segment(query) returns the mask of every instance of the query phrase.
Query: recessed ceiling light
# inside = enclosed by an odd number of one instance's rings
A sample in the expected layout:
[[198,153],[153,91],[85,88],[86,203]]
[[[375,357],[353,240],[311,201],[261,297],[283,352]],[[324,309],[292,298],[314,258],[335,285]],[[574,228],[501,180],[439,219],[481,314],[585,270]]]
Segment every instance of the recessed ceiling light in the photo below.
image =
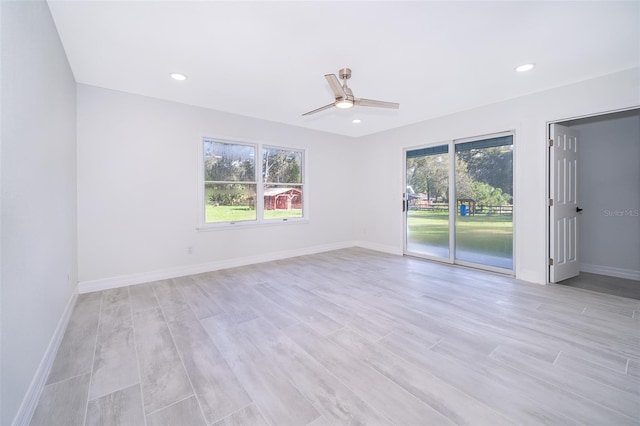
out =
[[353,118],[352,123],[357,124],[361,123],[363,121],[360,119],[354,119]]
[[515,69],[516,72],[525,72],[530,70],[534,68],[536,64],[530,63],[527,64],[524,64],[517,67]]
[[174,73],[170,74],[170,77],[175,80],[179,81],[183,81],[187,79],[188,78],[184,75],[179,73]]

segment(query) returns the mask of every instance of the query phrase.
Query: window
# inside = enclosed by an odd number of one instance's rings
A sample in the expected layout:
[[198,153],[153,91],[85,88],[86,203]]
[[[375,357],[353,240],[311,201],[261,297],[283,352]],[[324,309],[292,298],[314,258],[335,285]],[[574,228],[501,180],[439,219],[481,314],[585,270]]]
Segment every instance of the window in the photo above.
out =
[[228,225],[273,222],[281,222],[304,219],[304,151],[289,148],[268,146],[263,147],[259,144],[226,141],[204,138],[202,150],[203,181],[201,186],[203,197],[203,213],[201,221],[203,225]]
[[256,208],[255,204],[257,183],[255,162],[256,154],[256,146],[226,143],[208,140],[204,140],[204,182],[205,204],[205,223],[247,221],[256,220]]
[[262,169],[264,186],[264,219],[303,218],[303,196],[302,165],[303,153],[299,151],[268,147],[263,150],[263,165]]

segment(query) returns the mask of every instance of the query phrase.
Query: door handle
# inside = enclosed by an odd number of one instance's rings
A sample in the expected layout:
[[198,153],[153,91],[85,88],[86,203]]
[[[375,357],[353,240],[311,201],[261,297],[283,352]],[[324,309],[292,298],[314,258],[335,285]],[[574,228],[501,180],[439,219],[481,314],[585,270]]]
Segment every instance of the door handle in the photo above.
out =
[[579,213],[583,211],[583,209],[579,207],[576,207],[576,212]]

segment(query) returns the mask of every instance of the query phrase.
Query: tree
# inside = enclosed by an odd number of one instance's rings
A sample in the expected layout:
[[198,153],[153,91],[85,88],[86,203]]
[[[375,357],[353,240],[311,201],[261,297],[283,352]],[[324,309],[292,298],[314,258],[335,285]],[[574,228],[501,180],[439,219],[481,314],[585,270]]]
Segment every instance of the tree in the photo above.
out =
[[255,181],[255,164],[252,155],[255,151],[253,147],[242,145],[235,145],[211,142],[206,141],[205,146],[204,161],[205,181]]
[[263,157],[263,176],[264,182],[279,183],[301,183],[300,164],[302,157],[299,152],[291,152],[282,150],[270,149],[265,149]]
[[[457,152],[455,163],[455,178],[456,198],[461,199],[474,199],[477,204],[488,205],[502,205],[509,204],[512,198],[511,194],[512,186],[512,151],[505,146],[499,147],[466,150]],[[412,187],[415,192],[425,194],[429,200],[449,201],[449,167],[448,154],[434,155],[407,158],[407,184]]]
[[513,195],[513,153],[510,145],[479,149],[473,149],[456,152],[458,158],[466,163],[469,175],[477,182],[483,182],[495,188],[501,189],[503,193]]
[[474,196],[471,198],[475,199],[478,205],[491,206],[496,206],[509,204],[512,197],[508,194],[504,193],[500,188],[495,188],[488,184],[483,182],[473,182],[473,188]]
[[413,188],[415,192],[425,194],[429,200],[437,200],[439,197],[443,202],[448,196],[448,157],[445,153],[444,155],[433,155],[411,158],[407,159],[407,184]]
[[456,156],[456,180],[455,184],[456,192],[456,196],[458,199],[462,199],[466,198],[471,199],[475,199],[474,185],[475,181],[469,174],[466,162]]

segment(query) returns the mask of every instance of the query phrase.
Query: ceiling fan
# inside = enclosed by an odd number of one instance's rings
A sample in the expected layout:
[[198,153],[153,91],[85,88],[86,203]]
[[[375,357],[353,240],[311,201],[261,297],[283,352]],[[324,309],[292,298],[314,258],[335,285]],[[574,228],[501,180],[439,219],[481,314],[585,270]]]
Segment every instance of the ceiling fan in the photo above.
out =
[[329,104],[311,111],[301,114],[304,116],[309,115],[334,107],[342,109],[346,109],[351,108],[356,105],[362,106],[388,108],[395,109],[399,109],[399,103],[390,102],[359,98],[355,98],[352,91],[347,85],[347,81],[351,76],[351,69],[347,68],[339,70],[339,75],[342,80],[342,86],[335,74],[327,74],[325,77],[335,97],[335,101]]

